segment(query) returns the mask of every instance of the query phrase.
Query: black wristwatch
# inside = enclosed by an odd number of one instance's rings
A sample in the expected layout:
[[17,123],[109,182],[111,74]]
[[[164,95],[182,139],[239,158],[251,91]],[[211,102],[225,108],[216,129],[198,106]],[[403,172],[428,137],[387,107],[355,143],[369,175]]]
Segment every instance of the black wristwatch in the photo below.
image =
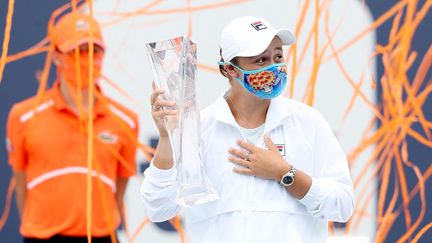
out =
[[294,183],[295,179],[296,169],[294,166],[291,166],[290,172],[289,170],[285,175],[283,175],[280,181],[280,184],[286,187],[290,186]]

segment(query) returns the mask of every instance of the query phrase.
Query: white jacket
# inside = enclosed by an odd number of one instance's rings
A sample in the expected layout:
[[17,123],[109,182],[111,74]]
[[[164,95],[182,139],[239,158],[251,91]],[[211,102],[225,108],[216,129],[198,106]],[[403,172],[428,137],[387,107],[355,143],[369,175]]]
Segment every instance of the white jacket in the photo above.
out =
[[[252,176],[236,174],[232,170],[235,165],[228,161],[230,147],[237,147],[236,140],[243,139],[239,127],[222,95],[216,102],[201,113],[203,161],[207,174],[220,197],[218,201],[191,207],[186,209],[186,226],[187,232],[193,243],[265,243],[298,242],[327,242],[327,221],[346,222],[354,211],[353,187],[346,158],[327,122],[318,111],[302,103],[283,97],[272,99],[266,118],[264,134],[268,134],[274,143],[283,146],[282,153],[286,161],[313,178],[310,190],[301,200],[296,199],[274,180],[266,180]],[[176,171],[174,167],[168,170],[160,170],[152,164],[145,172],[145,177],[141,190],[147,216],[152,221],[163,221],[171,218],[177,214],[181,207],[173,201],[176,191]],[[257,146],[266,148],[262,138],[258,141]]]

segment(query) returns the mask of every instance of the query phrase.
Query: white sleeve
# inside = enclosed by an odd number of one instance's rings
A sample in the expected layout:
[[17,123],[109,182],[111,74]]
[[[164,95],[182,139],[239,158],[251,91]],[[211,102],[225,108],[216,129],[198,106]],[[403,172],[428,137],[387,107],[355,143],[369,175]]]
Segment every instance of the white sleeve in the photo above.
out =
[[311,186],[308,192],[300,201],[306,208],[308,212],[316,216],[325,218],[330,221],[345,222],[349,220],[354,210],[354,202],[353,187],[346,157],[330,127],[321,114],[317,112],[314,148],[314,155],[315,171]]
[[164,170],[157,168],[151,161],[149,168],[144,173],[144,180],[141,186],[140,192],[143,200],[146,214],[150,221],[157,222],[165,221],[174,217],[178,213],[181,208],[174,200],[177,191],[176,170],[174,166],[170,169]]

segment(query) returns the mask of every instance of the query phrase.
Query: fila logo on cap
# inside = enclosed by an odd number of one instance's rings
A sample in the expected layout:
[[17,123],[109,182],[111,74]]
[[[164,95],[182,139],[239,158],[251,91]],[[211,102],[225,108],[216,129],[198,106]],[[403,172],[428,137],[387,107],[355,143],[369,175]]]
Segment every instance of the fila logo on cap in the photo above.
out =
[[258,31],[268,28],[267,27],[264,23],[261,22],[263,21],[257,21],[250,24]]

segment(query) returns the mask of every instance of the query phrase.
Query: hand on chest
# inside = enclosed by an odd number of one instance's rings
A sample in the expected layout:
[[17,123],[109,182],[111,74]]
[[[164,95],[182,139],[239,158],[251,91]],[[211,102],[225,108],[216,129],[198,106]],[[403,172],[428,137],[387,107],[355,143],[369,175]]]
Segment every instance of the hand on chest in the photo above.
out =
[[[283,169],[287,165],[293,165],[304,170],[309,171],[313,171],[313,153],[311,145],[304,136],[300,136],[297,132],[281,127],[273,130],[260,138],[256,144],[247,143],[241,134],[227,134],[221,141],[215,142],[216,137],[212,137],[213,143],[205,143],[205,151],[204,158],[206,165],[212,173],[218,176],[237,176],[235,172],[240,172],[241,174],[252,175],[267,179],[276,179],[275,171]],[[266,135],[269,139],[265,142]]]

